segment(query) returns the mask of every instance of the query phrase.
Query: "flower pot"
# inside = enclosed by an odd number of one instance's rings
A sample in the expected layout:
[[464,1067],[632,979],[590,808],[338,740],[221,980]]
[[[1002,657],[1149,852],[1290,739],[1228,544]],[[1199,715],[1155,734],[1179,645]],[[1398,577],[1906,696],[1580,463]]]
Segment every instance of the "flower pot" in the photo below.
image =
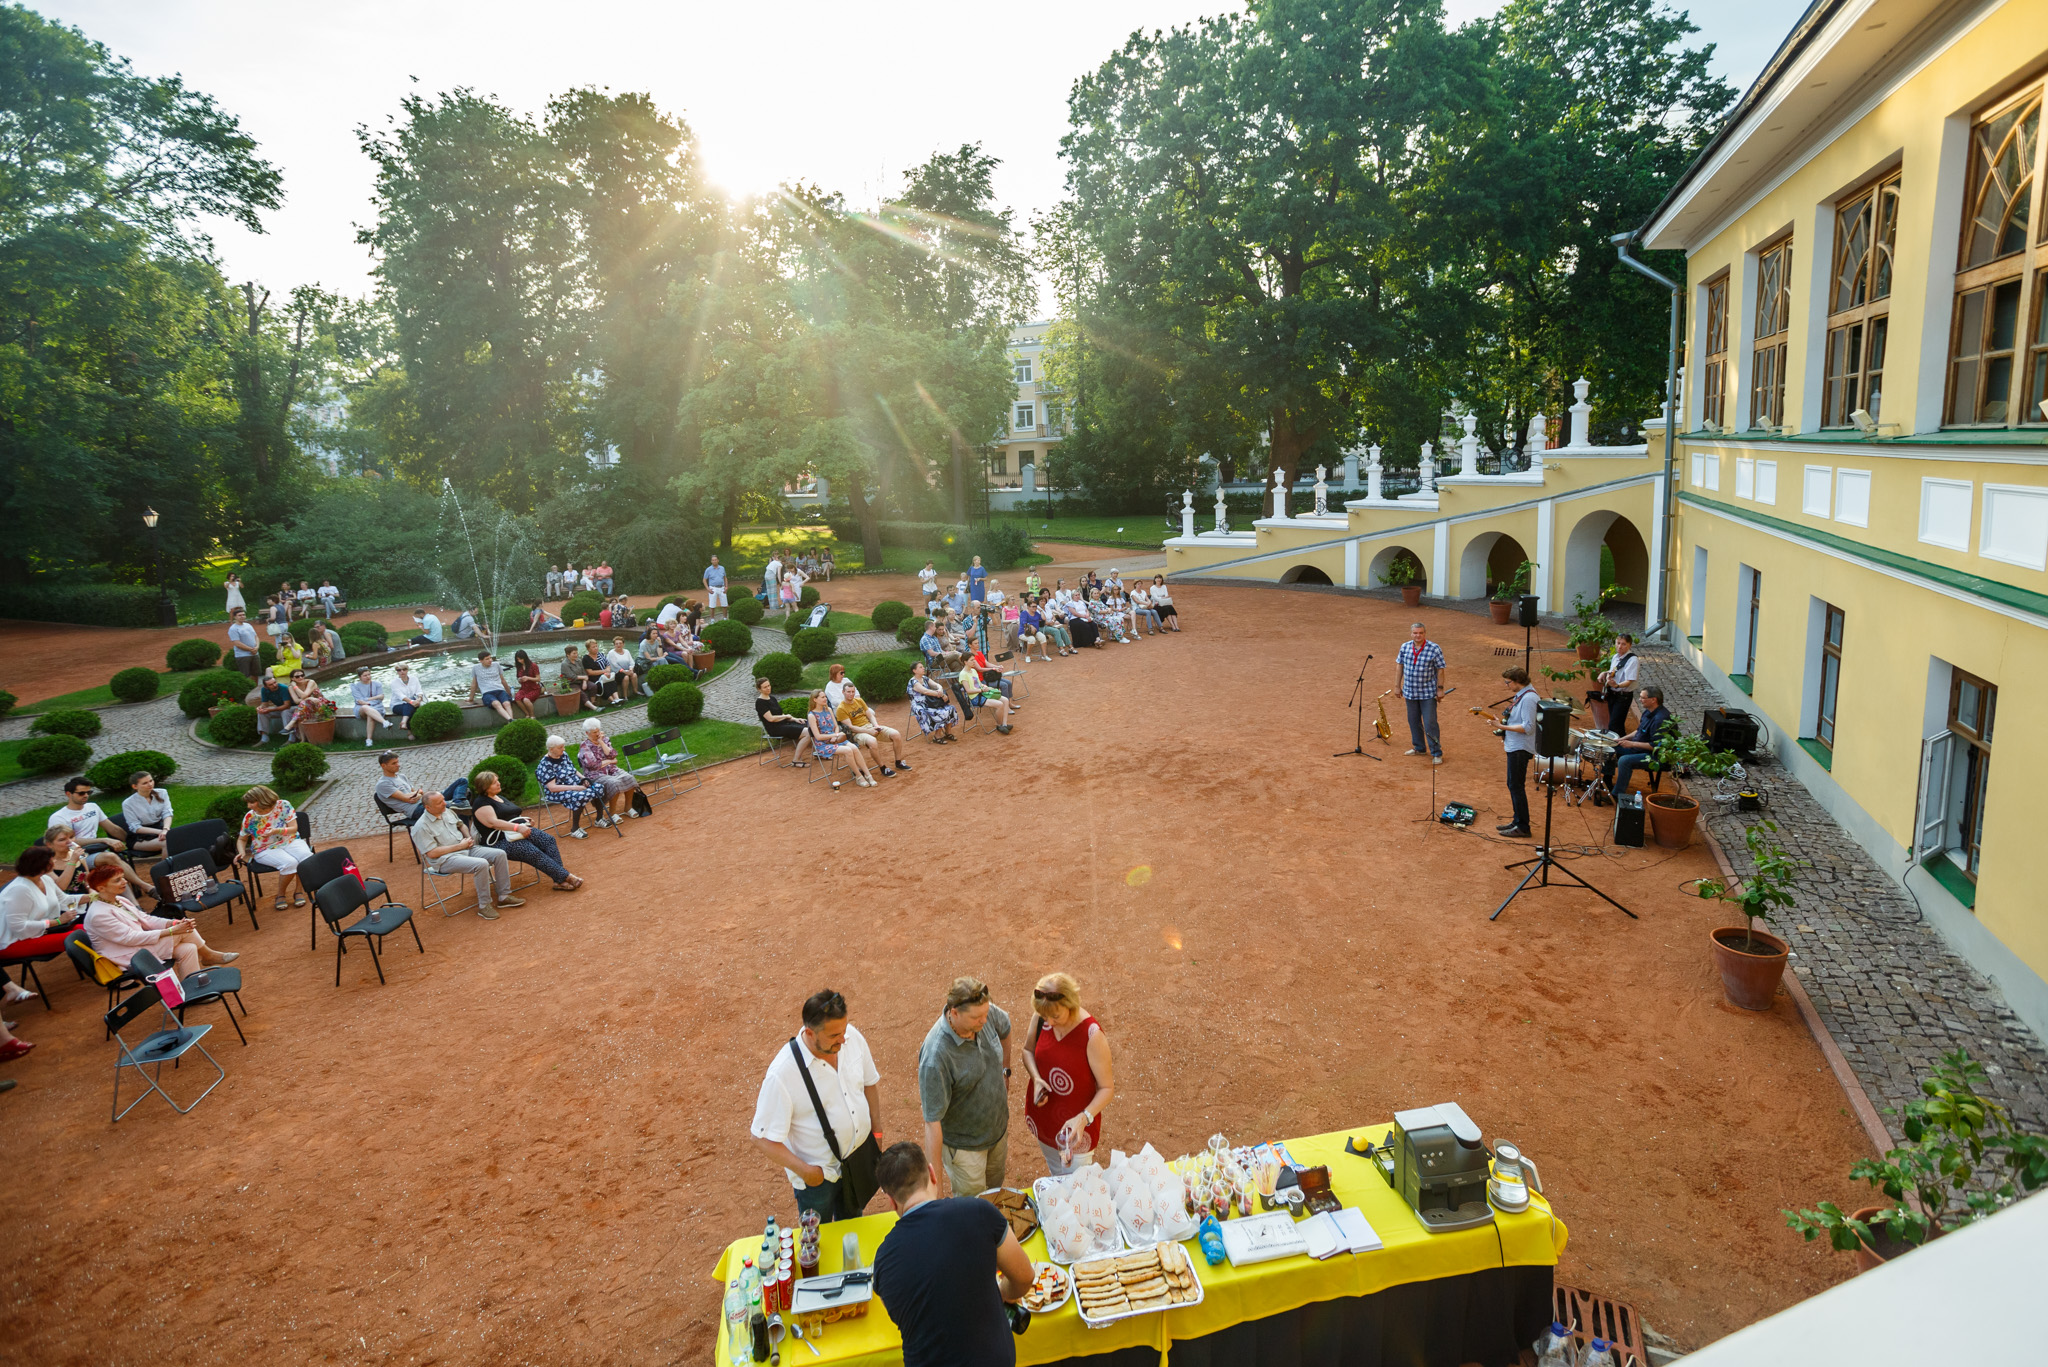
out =
[[1576,658],[1583,662],[1590,662],[1600,659],[1605,652],[1603,646],[1596,642],[1589,642],[1575,646]]
[[[1881,1226],[1872,1229],[1872,1240],[1860,1242],[1855,1256],[1859,1273],[1871,1270],[1912,1250],[1918,1246],[1894,1238]],[[1870,1206],[1851,1212],[1851,1218],[1868,1223],[1888,1207]],[[1941,1231],[1938,1226],[1930,1226],[1929,1239],[1939,1237]]]
[[1422,586],[1416,585],[1402,585],[1400,589],[1402,600],[1406,606],[1412,607],[1419,606],[1423,590]]
[[582,696],[579,690],[568,692],[558,692],[551,695],[558,715],[563,716],[575,715],[580,709]]
[[701,670],[709,670],[715,665],[717,657],[715,651],[706,651],[695,653],[687,653],[685,658],[690,667]]
[[1509,601],[1495,599],[1489,601],[1489,610],[1492,621],[1499,625],[1509,624],[1512,605]]
[[1698,814],[1698,803],[1686,796],[1652,792],[1646,799],[1646,807],[1657,845],[1667,848],[1678,849],[1689,845]]
[[[1771,1010],[1788,957],[1786,943],[1763,932],[1748,933],[1743,927],[1723,927],[1709,933],[1713,957],[1728,1000],[1736,1006],[1753,1011]],[[1746,939],[1765,947],[1758,952],[1742,948]]]
[[298,728],[302,739],[308,743],[323,745],[333,741],[336,725],[334,717],[323,721],[302,721]]

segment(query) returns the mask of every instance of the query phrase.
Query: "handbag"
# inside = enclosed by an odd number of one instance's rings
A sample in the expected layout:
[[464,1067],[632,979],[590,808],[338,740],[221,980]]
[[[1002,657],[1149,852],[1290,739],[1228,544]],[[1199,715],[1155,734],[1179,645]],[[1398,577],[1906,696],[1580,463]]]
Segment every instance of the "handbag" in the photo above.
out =
[[122,977],[126,970],[99,952],[82,936],[72,942],[74,946],[85,954],[91,963],[94,979],[100,986],[110,985]]

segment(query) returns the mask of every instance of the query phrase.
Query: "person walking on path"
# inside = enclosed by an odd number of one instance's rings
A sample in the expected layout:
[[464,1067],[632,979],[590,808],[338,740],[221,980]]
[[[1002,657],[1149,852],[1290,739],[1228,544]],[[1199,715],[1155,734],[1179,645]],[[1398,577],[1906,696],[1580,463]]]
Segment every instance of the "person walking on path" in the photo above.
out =
[[947,993],[942,1014],[929,1031],[920,1049],[918,1082],[927,1153],[940,1155],[941,1195],[949,1184],[954,1195],[973,1196],[1002,1185],[1007,1164],[1008,1080],[1011,1072],[1009,1016],[991,1001],[988,986],[976,978],[963,976],[954,981]]
[[1428,753],[1433,764],[1442,764],[1443,757],[1438,718],[1438,703],[1443,694],[1443,683],[1446,660],[1440,647],[1428,639],[1424,623],[1412,622],[1410,639],[1400,647],[1397,658],[1411,736],[1411,746],[1405,753],[1409,755]]

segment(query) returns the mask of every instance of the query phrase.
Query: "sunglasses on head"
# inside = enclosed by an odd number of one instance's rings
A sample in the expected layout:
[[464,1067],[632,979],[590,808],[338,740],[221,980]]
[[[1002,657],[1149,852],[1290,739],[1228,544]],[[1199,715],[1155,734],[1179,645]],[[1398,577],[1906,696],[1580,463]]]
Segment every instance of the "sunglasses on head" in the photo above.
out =
[[1057,990],[1040,989],[1034,989],[1033,995],[1036,1000],[1047,1002],[1054,1002],[1063,1000],[1063,993]]

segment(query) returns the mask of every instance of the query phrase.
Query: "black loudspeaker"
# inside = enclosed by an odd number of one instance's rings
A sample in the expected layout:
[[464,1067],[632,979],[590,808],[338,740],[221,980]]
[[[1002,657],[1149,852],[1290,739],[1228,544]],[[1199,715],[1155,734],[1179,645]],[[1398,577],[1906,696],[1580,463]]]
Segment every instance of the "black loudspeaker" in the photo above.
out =
[[1759,726],[1754,716],[1743,710],[1711,707],[1704,712],[1701,734],[1713,751],[1734,751],[1743,762],[1750,760],[1757,743]]
[[1530,628],[1538,625],[1537,598],[1533,595],[1524,595],[1518,601],[1517,624]]
[[1570,752],[1570,720],[1573,710],[1568,702],[1544,700],[1537,704],[1536,731],[1536,747],[1538,755],[1546,757],[1562,757]]
[[1631,792],[1617,798],[1613,832],[1613,837],[1615,845],[1640,848],[1644,845],[1645,814],[1642,794]]

